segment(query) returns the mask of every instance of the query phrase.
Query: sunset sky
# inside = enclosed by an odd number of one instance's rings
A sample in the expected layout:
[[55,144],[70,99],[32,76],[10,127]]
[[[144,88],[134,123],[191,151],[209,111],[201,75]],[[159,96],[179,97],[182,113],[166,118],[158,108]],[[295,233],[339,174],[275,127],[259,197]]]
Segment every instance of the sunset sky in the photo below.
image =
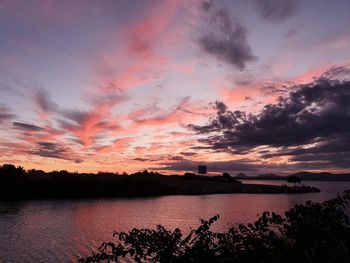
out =
[[224,0],[220,1],[180,0],[0,0],[0,163],[10,163],[48,171],[66,169],[70,171],[89,172],[105,171],[132,172],[147,169],[169,174],[195,170],[198,164],[207,164],[209,171],[254,174],[274,172],[280,174],[304,170],[342,172],[350,170],[350,0],[284,0]]

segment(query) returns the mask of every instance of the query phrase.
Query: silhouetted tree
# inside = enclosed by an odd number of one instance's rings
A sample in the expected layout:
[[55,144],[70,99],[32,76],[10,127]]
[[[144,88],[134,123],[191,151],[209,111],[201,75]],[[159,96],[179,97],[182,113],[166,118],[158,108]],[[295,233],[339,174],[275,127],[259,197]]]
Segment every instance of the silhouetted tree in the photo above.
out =
[[223,174],[223,178],[228,179],[226,180],[231,180],[232,178],[232,176],[228,173],[224,172]]
[[43,170],[31,169],[27,171],[28,175],[33,176],[42,176],[46,174]]
[[21,176],[25,174],[25,171],[23,167],[21,166],[17,166],[17,167],[11,164],[5,164],[1,166],[0,171],[0,176]]
[[295,187],[297,182],[298,183],[300,184],[301,183],[301,179],[299,177],[292,175],[287,178],[287,182],[292,183],[294,183]]

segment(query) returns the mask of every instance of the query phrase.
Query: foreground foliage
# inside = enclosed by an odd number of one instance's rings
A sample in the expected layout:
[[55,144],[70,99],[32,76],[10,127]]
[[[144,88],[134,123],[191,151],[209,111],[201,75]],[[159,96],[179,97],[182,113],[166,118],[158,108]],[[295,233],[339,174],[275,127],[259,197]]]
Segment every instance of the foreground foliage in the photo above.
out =
[[115,242],[104,242],[98,252],[89,257],[80,259],[79,262],[117,262],[123,259],[136,262],[300,262],[350,262],[350,229],[349,218],[344,211],[350,200],[350,194],[321,203],[317,203],[309,201],[305,204],[298,204],[285,213],[285,217],[265,211],[254,223],[237,225],[224,233],[218,233],[211,231],[211,225],[220,218],[218,214],[208,220],[201,220],[201,224],[197,229],[193,229],[187,236],[183,236],[180,229],[169,230],[160,225],[153,229],[134,229],[129,232],[114,232]]

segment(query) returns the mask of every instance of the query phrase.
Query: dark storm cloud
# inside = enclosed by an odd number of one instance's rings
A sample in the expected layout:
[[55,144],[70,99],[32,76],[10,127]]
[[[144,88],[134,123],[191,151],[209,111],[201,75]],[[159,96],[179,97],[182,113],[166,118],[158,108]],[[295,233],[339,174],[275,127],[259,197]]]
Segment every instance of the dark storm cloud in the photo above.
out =
[[315,146],[309,148],[305,148],[299,147],[291,149],[287,148],[282,149],[276,153],[271,153],[267,152],[261,157],[268,158],[278,156],[290,155],[295,156],[295,161],[299,155],[298,159],[299,158],[303,158],[302,156],[306,156],[305,158],[309,158],[308,156],[317,154],[321,156],[331,155],[335,153],[339,155],[339,156],[346,152],[350,152],[350,135],[345,135],[341,137],[338,136],[330,137],[325,140],[320,138]]
[[324,168],[328,168],[332,165],[338,168],[350,168],[350,135],[346,135],[342,136],[336,136],[324,139],[323,137],[318,143],[312,147],[304,148],[301,146],[292,149],[286,148],[282,149],[276,153],[267,153],[262,155],[262,158],[267,158],[279,156],[291,156],[290,160],[296,162],[301,162],[310,166],[314,165],[314,169]]
[[322,74],[322,77],[330,79],[339,80],[350,80],[350,65],[347,65],[343,66],[336,66],[332,67],[328,70]]
[[266,21],[275,23],[282,22],[288,19],[297,13],[300,7],[300,1],[298,0],[255,0],[257,9],[262,19]]
[[217,110],[216,115],[207,125],[199,126],[190,124],[189,128],[200,134],[206,136],[199,141],[209,144],[216,150],[230,151],[234,153],[244,154],[254,151],[257,146],[268,146],[276,149],[273,154],[262,154],[266,158],[287,155],[292,156],[297,161],[305,160],[311,154],[320,156],[318,160],[327,159],[326,154],[331,154],[332,159],[327,160],[333,163],[342,162],[343,157],[335,155],[343,152],[345,157],[350,151],[350,146],[348,142],[350,137],[350,81],[340,81],[321,78],[312,83],[299,86],[287,96],[279,99],[276,104],[267,104],[259,114],[248,114],[242,111],[229,111],[224,103],[216,102],[215,106]]
[[350,152],[345,152],[347,153],[338,153],[318,154],[311,154],[298,156],[294,156],[290,159],[293,161],[304,162],[302,163],[308,162],[312,163],[313,162],[320,162],[329,163],[329,160],[332,160],[332,164],[339,168],[350,168]]
[[210,31],[201,37],[200,36],[199,42],[201,49],[221,61],[227,62],[237,69],[243,70],[246,66],[247,63],[258,59],[254,56],[247,39],[247,29],[238,22],[234,20],[230,12],[226,9],[218,9],[211,0],[202,2],[202,7],[209,16],[208,24],[209,24]]
[[261,89],[260,87],[261,92],[265,95],[273,95],[284,94],[288,92],[288,91],[287,87],[281,86],[283,87],[271,85],[264,85]]
[[19,122],[13,122],[13,124],[14,128],[19,130],[26,131],[42,131],[45,129],[43,128],[32,124],[28,124]]

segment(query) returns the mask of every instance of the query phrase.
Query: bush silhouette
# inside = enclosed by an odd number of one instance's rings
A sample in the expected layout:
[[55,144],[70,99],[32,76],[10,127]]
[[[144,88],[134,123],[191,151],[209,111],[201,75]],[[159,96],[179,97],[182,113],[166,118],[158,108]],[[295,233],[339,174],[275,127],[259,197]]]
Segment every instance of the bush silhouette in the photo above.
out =
[[196,177],[196,174],[192,172],[185,172],[183,176],[187,178],[191,178]]

